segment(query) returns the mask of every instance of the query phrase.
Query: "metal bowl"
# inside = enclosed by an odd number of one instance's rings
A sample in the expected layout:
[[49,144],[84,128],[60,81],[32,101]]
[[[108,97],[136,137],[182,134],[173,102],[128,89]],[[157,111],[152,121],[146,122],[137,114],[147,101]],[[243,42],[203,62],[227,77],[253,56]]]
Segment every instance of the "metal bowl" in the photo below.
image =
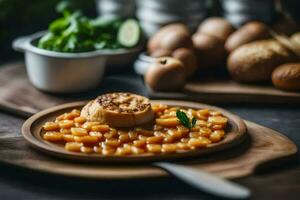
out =
[[139,54],[138,58],[135,62],[134,64],[134,68],[135,72],[139,75],[144,76],[147,71],[153,62],[155,62],[155,58],[148,55],[147,52],[143,52]]
[[50,51],[36,47],[39,38],[47,32],[43,31],[27,36],[19,37],[13,41],[13,48],[18,51],[25,53],[25,60],[27,73],[32,84],[37,88],[43,91],[58,93],[67,93],[80,92],[97,87],[101,81],[103,77],[106,65],[106,61],[113,56],[124,56],[127,54],[131,54],[134,52],[139,52],[143,47],[138,47],[131,49],[105,50],[101,50],[79,53],[66,53]]

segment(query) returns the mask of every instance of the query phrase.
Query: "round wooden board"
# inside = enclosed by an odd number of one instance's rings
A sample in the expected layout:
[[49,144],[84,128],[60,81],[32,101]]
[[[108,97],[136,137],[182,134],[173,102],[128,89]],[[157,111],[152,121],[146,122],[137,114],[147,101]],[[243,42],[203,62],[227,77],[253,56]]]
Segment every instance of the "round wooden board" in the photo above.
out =
[[226,137],[219,143],[210,144],[207,148],[199,149],[191,151],[169,154],[162,154],[156,155],[152,154],[131,156],[103,156],[95,154],[87,154],[67,151],[61,146],[43,140],[42,135],[42,126],[45,122],[54,120],[59,115],[69,111],[75,108],[80,110],[87,102],[79,102],[69,103],[47,109],[36,114],[29,118],[22,126],[22,133],[25,139],[35,148],[51,155],[66,159],[75,160],[97,162],[131,163],[144,162],[164,161],[188,158],[199,157],[228,149],[243,142],[247,135],[246,127],[243,121],[237,116],[223,109],[205,104],[182,101],[158,100],[154,100],[150,103],[160,103],[172,106],[186,107],[199,109],[203,108],[207,108],[221,112],[225,116],[229,119],[229,121],[226,132]]

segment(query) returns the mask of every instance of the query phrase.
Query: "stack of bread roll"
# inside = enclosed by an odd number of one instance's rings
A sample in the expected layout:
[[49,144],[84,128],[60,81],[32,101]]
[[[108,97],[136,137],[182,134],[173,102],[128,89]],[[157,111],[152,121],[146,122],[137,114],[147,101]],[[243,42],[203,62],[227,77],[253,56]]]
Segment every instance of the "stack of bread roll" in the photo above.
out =
[[[177,77],[182,76],[181,83],[174,87],[167,87],[166,85],[172,85],[172,81],[164,82],[164,91],[169,89],[178,90],[182,88],[185,80],[194,75],[196,70],[201,71],[217,70],[222,67],[227,63],[227,68],[232,78],[240,82],[246,82],[257,83],[265,81],[272,81],[275,87],[285,90],[300,90],[300,32],[295,34],[290,37],[280,35],[275,32],[264,23],[256,21],[249,22],[236,30],[229,22],[222,18],[214,17],[207,19],[200,24],[198,30],[193,35],[189,33],[188,28],[182,24],[174,24],[168,25],[159,30],[148,42],[148,51],[149,55],[156,58],[160,58],[160,63],[154,63],[145,74],[145,82],[153,89],[160,91],[159,85],[163,82],[159,77],[164,78],[161,74],[161,60],[167,63],[170,57],[177,59],[184,70],[175,70],[172,68],[164,69],[164,73],[171,74],[168,78]],[[152,79],[154,73],[156,80]],[[180,72],[181,75],[175,74]]]

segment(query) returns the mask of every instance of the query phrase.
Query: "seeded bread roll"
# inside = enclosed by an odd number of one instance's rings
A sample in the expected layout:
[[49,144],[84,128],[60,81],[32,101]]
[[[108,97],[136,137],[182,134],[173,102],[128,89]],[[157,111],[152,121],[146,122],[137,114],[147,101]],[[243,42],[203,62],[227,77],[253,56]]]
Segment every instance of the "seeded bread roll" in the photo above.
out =
[[300,91],[300,63],[287,63],[289,64],[284,64],[278,67],[273,71],[272,76],[272,81],[275,87],[283,90],[298,91]]
[[289,62],[295,61],[296,59],[295,55],[289,50],[275,40],[262,40],[243,45],[235,50],[230,54],[227,62],[227,66],[230,73],[233,78],[239,81],[252,82],[266,81],[271,80],[271,75],[273,70],[278,66],[284,63]]
[[85,117],[89,121],[94,121],[107,124],[113,127],[131,127],[143,124],[150,122],[154,118],[154,114],[151,107],[149,100],[145,97],[139,95],[128,93],[110,93],[99,96],[95,100],[90,101],[86,106],[84,106],[81,112],[81,116]]
[[271,37],[269,32],[269,28],[264,23],[260,22],[252,21],[254,22],[249,22],[231,34],[226,41],[225,46],[226,50],[229,52],[233,51],[233,50],[242,45],[245,44],[258,40],[266,39]]

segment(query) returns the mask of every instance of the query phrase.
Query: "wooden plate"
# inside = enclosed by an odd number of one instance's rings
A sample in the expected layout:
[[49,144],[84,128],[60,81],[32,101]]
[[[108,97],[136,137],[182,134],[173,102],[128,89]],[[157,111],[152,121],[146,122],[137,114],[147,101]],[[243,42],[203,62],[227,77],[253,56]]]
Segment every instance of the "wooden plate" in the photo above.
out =
[[183,158],[198,157],[228,149],[243,142],[247,135],[246,127],[243,121],[237,116],[223,109],[205,104],[182,101],[158,100],[154,100],[150,103],[160,103],[172,106],[188,107],[197,109],[206,108],[219,111],[230,120],[226,132],[226,137],[221,142],[212,144],[205,148],[184,152],[168,154],[162,154],[156,155],[150,154],[126,156],[103,156],[95,154],[88,154],[66,151],[64,147],[56,144],[45,141],[42,137],[42,126],[45,122],[54,120],[59,115],[72,110],[73,109],[81,109],[87,102],[79,102],[69,103],[54,107],[40,112],[34,115],[27,120],[25,122],[22,127],[22,133],[25,139],[34,147],[48,154],[63,158],[74,160],[108,162],[122,162],[126,163],[131,162],[151,162],[155,161],[179,159]]

